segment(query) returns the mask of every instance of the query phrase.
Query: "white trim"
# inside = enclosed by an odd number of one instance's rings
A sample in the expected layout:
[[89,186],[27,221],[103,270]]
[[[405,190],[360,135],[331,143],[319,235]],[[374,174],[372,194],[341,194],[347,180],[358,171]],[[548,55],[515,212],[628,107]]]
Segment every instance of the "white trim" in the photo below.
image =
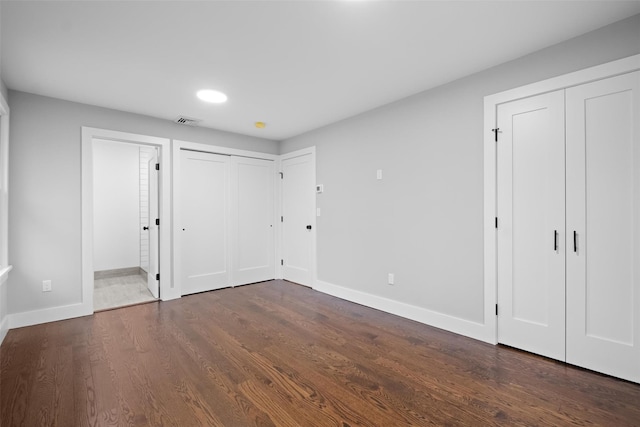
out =
[[6,283],[8,279],[8,274],[13,267],[9,265],[8,246],[8,231],[9,175],[8,171],[9,167],[9,138],[10,110],[7,101],[1,93],[0,96],[0,308],[3,304],[7,309],[0,311],[0,344],[2,343],[8,331],[9,319],[8,314],[4,311],[8,311],[9,307],[8,301],[2,301],[2,299],[8,299],[8,291],[6,288]]
[[[76,317],[73,313],[93,314],[93,306],[94,271],[93,266],[93,139],[99,139],[159,147],[160,156],[159,160],[161,176],[160,183],[160,198],[159,215],[161,219],[160,226],[160,296],[162,300],[168,300],[176,298],[172,291],[171,270],[171,197],[170,186],[171,180],[170,139],[88,127],[82,127],[82,296],[81,309],[74,305],[38,311],[46,314],[33,315],[29,313],[22,313],[15,319],[45,319],[58,316],[58,311],[68,313],[68,317]],[[11,321],[12,328],[15,323]]]
[[2,268],[0,268],[0,286],[5,281],[8,274],[12,269],[13,268],[10,264],[9,266]]
[[[312,249],[311,260],[312,264],[311,281],[310,287],[314,288],[318,280],[317,269],[317,196],[313,197],[313,213],[311,217],[312,227]],[[286,153],[279,156],[278,163],[278,171],[282,173],[282,161],[310,154],[311,158],[313,181],[315,186],[317,184],[316,163],[316,147],[312,146],[306,148]],[[279,227],[277,250],[276,248],[277,259],[282,259],[283,229],[282,224],[278,221]],[[282,180],[280,180],[280,185],[277,186],[278,192],[278,212],[277,217],[283,216],[282,207]],[[283,280],[283,270],[281,264],[276,261],[276,277]]]
[[0,345],[1,345],[8,332],[9,328],[9,316],[4,316],[4,317],[0,323]]
[[[279,156],[267,153],[250,151],[179,140],[172,140],[171,146],[173,175],[172,178],[172,193],[173,197],[172,212],[173,221],[171,229],[172,231],[172,251],[171,258],[173,267],[173,278],[172,276],[173,287],[171,291],[175,298],[181,297],[181,275],[180,266],[177,262],[176,258],[177,254],[181,253],[182,247],[181,235],[179,231],[181,216],[179,207],[177,203],[180,199],[176,194],[180,187],[181,173],[180,150],[187,150],[222,155],[260,159],[274,161],[275,169],[279,168]],[[232,251],[229,247],[229,255],[227,261],[227,269],[229,273],[229,286],[235,286],[232,270]],[[276,274],[279,263],[275,261],[279,256],[277,238],[274,239],[275,253],[274,261],[276,264]],[[277,201],[279,195],[279,187],[274,185],[274,196]],[[275,236],[277,236],[280,223],[274,219],[276,225]]]
[[397,301],[375,295],[328,283],[320,280],[316,280],[315,290],[343,299],[405,318],[438,328],[486,342],[492,343],[492,336],[487,330],[484,324],[470,321]]
[[8,267],[8,213],[9,175],[8,171],[9,167],[9,138],[10,110],[6,99],[0,94],[0,181],[0,267]]
[[173,140],[174,154],[176,153],[175,146],[179,147],[181,149],[204,152],[208,153],[253,158],[271,160],[275,161],[280,156],[272,154],[236,149],[232,148],[192,142],[180,140]]
[[[8,323],[9,329],[11,329],[39,324],[80,317],[92,314],[93,311],[87,313],[87,306],[83,303],[74,304],[65,306],[54,307],[38,310],[16,313],[8,315]],[[94,306],[92,302],[90,306]]]
[[497,215],[496,200],[496,143],[491,129],[496,127],[497,119],[496,115],[498,106],[503,103],[575,86],[610,77],[635,71],[640,69],[640,54],[542,81],[484,97],[484,321],[492,343],[497,344],[497,319],[495,315],[495,304],[497,304],[497,252],[495,221]]
[[[8,331],[9,327],[9,317],[4,310],[0,310],[0,343],[1,345]],[[5,268],[0,271],[0,298],[7,297],[7,290],[4,288],[8,278],[8,274],[12,267],[10,266]],[[6,308],[8,311],[8,304],[6,304]],[[0,303],[1,306],[1,300]]]

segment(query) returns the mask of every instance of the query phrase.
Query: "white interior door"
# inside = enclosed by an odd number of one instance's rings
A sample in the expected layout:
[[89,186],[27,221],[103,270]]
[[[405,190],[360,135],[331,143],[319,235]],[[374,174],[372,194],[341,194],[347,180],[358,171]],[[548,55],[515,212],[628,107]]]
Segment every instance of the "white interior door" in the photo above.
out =
[[159,226],[155,224],[159,216],[159,201],[158,192],[159,172],[156,168],[158,161],[157,148],[148,162],[148,169],[149,219],[148,223],[149,241],[149,268],[147,276],[147,284],[149,290],[155,298],[159,298],[159,282],[156,278],[159,271]]
[[283,216],[282,229],[283,279],[309,286],[313,286],[313,227],[315,223],[315,179],[313,172],[312,155],[308,154],[303,156],[282,160],[282,212]]
[[233,255],[232,260],[232,281],[234,285],[240,285],[274,279],[275,275],[274,222],[275,217],[274,206],[274,162],[268,160],[238,157],[231,157],[231,242]]
[[[571,245],[567,252],[567,362],[640,383],[640,73],[636,72],[567,89],[567,240]],[[576,240],[573,247],[574,231]]]
[[177,255],[178,271],[180,275],[182,295],[217,289],[229,286],[227,237],[229,198],[228,191],[229,157],[208,153],[180,150],[180,185],[176,197],[180,211],[180,223],[177,230],[180,235],[180,251]]
[[497,143],[498,211],[498,339],[501,343],[560,360],[565,360],[565,252],[564,248],[565,220],[564,141],[564,97],[563,90],[500,105],[498,109],[498,127],[501,132]]

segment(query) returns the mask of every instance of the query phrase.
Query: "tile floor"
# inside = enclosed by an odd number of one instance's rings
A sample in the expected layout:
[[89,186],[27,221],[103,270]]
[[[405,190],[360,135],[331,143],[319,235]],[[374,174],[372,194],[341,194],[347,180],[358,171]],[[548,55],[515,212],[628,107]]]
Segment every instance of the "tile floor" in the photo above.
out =
[[148,289],[146,280],[140,275],[128,275],[124,276],[99,279],[94,279],[94,311],[151,301],[156,300]]

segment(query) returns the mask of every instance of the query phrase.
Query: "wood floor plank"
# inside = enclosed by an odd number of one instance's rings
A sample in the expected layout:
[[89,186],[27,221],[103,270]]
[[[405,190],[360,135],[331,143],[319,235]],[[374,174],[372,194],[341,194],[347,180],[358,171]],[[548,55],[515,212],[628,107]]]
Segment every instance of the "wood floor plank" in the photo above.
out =
[[559,426],[640,426],[640,386],[502,346],[493,346],[332,297],[283,281],[273,281],[185,297],[179,300],[124,308],[66,321],[11,330],[0,348],[0,426],[340,426]]

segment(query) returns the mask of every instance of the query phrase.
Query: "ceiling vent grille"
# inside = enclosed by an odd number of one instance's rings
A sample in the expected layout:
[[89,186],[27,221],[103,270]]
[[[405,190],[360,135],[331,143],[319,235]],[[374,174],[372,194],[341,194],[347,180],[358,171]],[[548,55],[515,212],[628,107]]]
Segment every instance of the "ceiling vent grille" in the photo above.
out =
[[184,116],[179,116],[173,121],[176,123],[184,125],[192,126],[196,126],[203,120],[197,119],[196,119]]

